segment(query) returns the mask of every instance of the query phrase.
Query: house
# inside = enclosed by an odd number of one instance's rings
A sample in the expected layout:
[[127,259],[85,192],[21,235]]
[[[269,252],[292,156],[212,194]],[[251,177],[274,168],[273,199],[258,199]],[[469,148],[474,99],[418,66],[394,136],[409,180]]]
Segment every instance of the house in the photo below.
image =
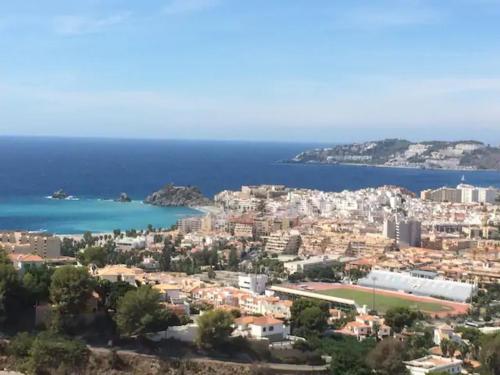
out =
[[91,272],[92,276],[97,277],[101,279],[105,279],[111,282],[116,282],[121,281],[129,283],[133,286],[137,286],[136,280],[142,281],[145,274],[143,270],[139,268],[135,267],[128,267],[124,265],[108,265],[102,268],[91,268]]
[[239,318],[235,319],[235,324],[236,328],[233,334],[237,336],[242,336],[257,339],[266,339],[272,341],[280,341],[284,339],[286,335],[288,335],[289,331],[288,327],[286,327],[283,321],[274,318],[270,316],[263,316],[259,317],[249,316]]
[[375,315],[362,314],[357,316],[356,316],[355,320],[347,323],[342,329],[338,331],[339,333],[354,336],[361,340],[369,336],[376,335],[380,338],[388,337],[391,333],[391,328],[384,324],[384,319],[380,317]]
[[436,345],[440,345],[442,340],[449,340],[454,341],[458,343],[462,342],[462,339],[460,335],[454,332],[453,328],[446,324],[441,324],[434,328],[434,335],[433,340]]
[[164,301],[175,302],[180,301],[180,296],[181,288],[179,285],[173,284],[156,284],[152,287],[160,293],[160,297],[162,301]]
[[339,320],[345,318],[346,314],[342,310],[338,309],[332,308],[330,310],[329,308],[329,313],[328,324],[333,324],[334,322]]
[[351,321],[346,324],[339,332],[340,333],[355,336],[360,340],[367,337],[371,332],[371,329],[369,325],[362,322],[356,321]]
[[12,253],[7,256],[13,264],[15,269],[22,273],[23,273],[27,270],[34,267],[38,267],[44,264],[44,259],[38,255],[34,254],[16,254]]
[[405,361],[406,368],[410,371],[411,375],[422,375],[437,372],[446,372],[450,374],[460,374],[462,370],[462,361],[454,358],[446,358],[439,356],[433,355],[429,355],[424,357],[410,361]]
[[370,334],[375,334],[375,329],[379,337],[382,338],[390,336],[391,332],[391,328],[383,323],[386,321],[382,318],[376,315],[361,314],[361,315],[356,316],[356,321],[364,324],[370,326]]

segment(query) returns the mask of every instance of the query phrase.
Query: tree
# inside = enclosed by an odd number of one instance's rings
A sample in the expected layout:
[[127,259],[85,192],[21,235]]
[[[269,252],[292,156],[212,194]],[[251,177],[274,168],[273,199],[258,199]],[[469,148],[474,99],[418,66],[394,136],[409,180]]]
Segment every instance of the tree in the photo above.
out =
[[86,231],[83,235],[82,239],[86,246],[91,246],[95,243],[95,239],[90,231]]
[[228,269],[232,271],[238,271],[239,261],[237,253],[236,248],[232,247],[230,251],[228,261]]
[[216,278],[216,274],[214,270],[212,269],[214,268],[210,268],[207,273],[208,278],[210,279],[214,279]]
[[162,307],[160,303],[160,296],[159,292],[153,289],[149,285],[145,285],[133,290],[129,291],[122,297],[118,300],[115,321],[120,332],[126,336],[140,336],[148,333],[166,330],[170,326],[179,324],[179,320],[176,315]]
[[354,337],[342,335],[335,335],[317,340],[320,346],[319,349],[324,353],[332,356],[332,362],[330,372],[333,375],[371,375],[373,373],[366,363],[366,358],[369,352],[374,348],[375,342],[372,338],[368,338],[360,342]]
[[448,356],[452,358],[454,357],[455,353],[459,347],[459,345],[456,341],[450,340],[448,343]]
[[307,334],[314,333],[321,333],[327,328],[327,320],[329,316],[329,309],[328,304],[308,299],[298,299],[293,302],[291,309],[291,315],[292,323],[294,328]]
[[107,263],[108,253],[106,249],[102,247],[99,246],[95,247],[87,247],[83,252],[78,254],[78,259],[81,264],[85,265],[94,264],[98,267],[104,267]]
[[205,348],[212,348],[214,349],[219,348],[226,342],[233,330],[233,326],[234,320],[232,314],[223,310],[212,310],[204,313],[198,320],[198,331],[197,342],[198,346]]
[[448,356],[449,351],[449,347],[450,341],[447,339],[442,339],[440,343],[440,348],[443,356],[446,357]]
[[29,303],[32,305],[40,301],[44,302],[48,301],[49,297],[49,288],[51,281],[51,277],[53,273],[53,269],[49,268],[45,265],[30,268],[27,270],[25,272],[22,279],[22,285],[24,289],[27,293],[29,297]]
[[312,306],[306,308],[300,313],[296,322],[296,325],[301,328],[307,332],[311,332],[322,333],[326,329],[327,325],[327,320],[328,316],[317,306]]
[[105,309],[106,311],[111,310],[116,311],[117,307],[118,300],[122,297],[128,292],[137,288],[126,282],[122,281],[112,282],[108,280],[104,279],[97,282],[96,291],[99,295],[104,304]]
[[462,341],[458,347],[459,352],[462,359],[464,361],[466,360],[467,356],[470,351],[469,345],[463,342]]
[[50,298],[55,305],[58,312],[62,314],[78,314],[83,310],[93,290],[94,283],[86,269],[81,267],[68,266],[64,266],[56,269],[52,277],[50,288]]
[[369,353],[367,360],[368,365],[378,374],[384,375],[403,374],[407,374],[408,372],[404,363],[405,357],[404,359],[405,349],[404,344],[391,338],[380,341],[375,348]]
[[411,310],[406,307],[396,307],[387,310],[385,314],[385,323],[391,327],[396,333],[400,333],[405,326],[410,326],[417,321],[423,319],[424,315],[419,311]]
[[500,375],[500,333],[492,335],[484,335],[481,340],[481,351],[480,358],[482,374],[487,375]]
[[303,273],[295,272],[288,276],[288,280],[291,282],[299,282],[305,280],[305,276]]
[[18,282],[17,273],[12,263],[9,259],[4,251],[0,247],[0,324],[2,324],[7,320],[9,308],[9,302],[16,298],[16,291],[18,287]]
[[171,269],[171,251],[170,246],[165,245],[160,256],[159,261],[159,265],[160,271],[170,271]]

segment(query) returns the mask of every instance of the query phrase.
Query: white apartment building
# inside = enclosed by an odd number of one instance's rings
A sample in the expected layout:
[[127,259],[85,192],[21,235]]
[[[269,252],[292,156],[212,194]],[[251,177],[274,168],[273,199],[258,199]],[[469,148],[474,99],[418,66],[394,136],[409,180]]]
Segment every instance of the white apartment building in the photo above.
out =
[[142,236],[137,236],[139,237],[131,237],[117,238],[115,241],[118,250],[125,251],[137,249],[144,249],[146,245],[146,238]]
[[498,195],[498,190],[493,188],[478,188],[478,202],[481,203],[495,203],[495,201]]
[[266,284],[268,280],[268,276],[263,274],[250,274],[246,275],[238,275],[238,284],[239,288],[245,290],[249,291],[254,294],[263,294],[266,288]]
[[297,273],[302,273],[310,269],[318,267],[327,267],[333,265],[337,260],[330,258],[326,256],[321,255],[319,256],[314,256],[307,259],[285,262],[284,265],[285,270],[290,274]]
[[384,237],[396,240],[397,243],[401,246],[410,246],[417,247],[421,246],[421,223],[416,220],[394,216],[395,217],[387,218],[384,222],[383,233]]
[[237,223],[236,223],[234,227],[234,236],[237,237],[249,238],[253,238],[254,234],[254,229],[252,225],[251,224]]
[[410,361],[404,362],[407,368],[412,375],[423,375],[432,373],[437,372],[446,372],[450,374],[460,374],[462,370],[462,361],[454,358],[446,358],[439,356],[433,355],[429,355],[424,357]]
[[266,237],[267,243],[266,241],[265,251],[272,253],[282,253],[284,252],[292,254],[293,253],[297,253],[300,245],[300,233],[294,229],[290,231],[278,231],[271,234],[270,236]]
[[200,217],[186,217],[188,218],[183,218],[179,220],[178,221],[178,228],[181,233],[185,234],[193,232],[197,232],[201,230],[202,226],[202,218]]

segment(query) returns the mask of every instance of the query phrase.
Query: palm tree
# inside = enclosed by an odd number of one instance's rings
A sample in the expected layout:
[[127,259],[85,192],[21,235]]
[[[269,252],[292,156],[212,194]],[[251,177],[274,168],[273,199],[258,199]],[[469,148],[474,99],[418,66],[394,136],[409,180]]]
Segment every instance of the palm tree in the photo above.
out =
[[373,323],[372,332],[373,336],[375,337],[378,342],[379,340],[379,333],[380,327],[379,323],[375,322]]
[[459,348],[459,344],[455,341],[451,340],[448,343],[448,353],[449,357],[453,358],[457,349]]
[[447,339],[442,339],[440,343],[440,348],[443,356],[447,358],[449,346],[450,341]]
[[464,362],[467,356],[470,351],[470,349],[468,345],[463,342],[461,342],[458,348],[461,357]]

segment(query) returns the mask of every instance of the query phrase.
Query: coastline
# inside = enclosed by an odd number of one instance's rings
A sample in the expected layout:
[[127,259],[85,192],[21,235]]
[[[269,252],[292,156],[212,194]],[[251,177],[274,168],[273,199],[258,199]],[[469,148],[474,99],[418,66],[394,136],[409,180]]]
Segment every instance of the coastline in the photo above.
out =
[[222,210],[219,208],[215,206],[189,206],[189,208],[196,210],[204,214],[217,214],[221,212]]
[[361,167],[387,168],[398,169],[404,169],[423,170],[434,171],[467,172],[499,172],[500,174],[500,169],[489,169],[467,168],[432,168],[412,166],[396,165],[375,164],[361,163],[355,163],[341,162],[331,163],[315,161],[304,162],[292,161],[281,161],[282,164],[312,165],[319,165],[332,166],[339,165]]

